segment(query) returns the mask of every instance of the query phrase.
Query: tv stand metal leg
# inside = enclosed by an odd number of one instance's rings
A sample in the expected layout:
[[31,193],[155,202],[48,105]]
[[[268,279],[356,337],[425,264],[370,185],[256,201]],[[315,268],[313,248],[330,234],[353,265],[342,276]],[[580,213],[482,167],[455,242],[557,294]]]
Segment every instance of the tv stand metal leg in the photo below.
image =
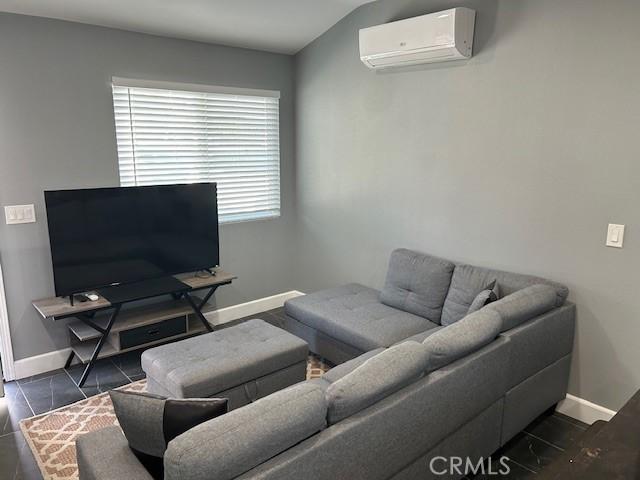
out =
[[86,367],[82,375],[78,384],[78,388],[83,386],[97,359],[109,334],[112,327],[116,320],[121,308],[121,305],[117,305],[112,313],[107,325],[102,334],[95,348],[91,358]]
[[71,365],[72,362],[75,355],[75,352],[72,350],[69,355],[64,366],[64,369],[68,369]]
[[[196,305],[192,297],[187,293],[185,293],[184,296],[187,301],[196,315],[200,320],[205,327],[208,332],[213,332],[213,329],[202,313],[202,308],[206,302],[199,304],[201,305]],[[213,292],[209,292],[209,293],[205,298],[208,300]]]
[[217,286],[213,286],[201,301],[199,305],[198,304],[198,309],[201,311],[208,302],[217,289],[219,287]]

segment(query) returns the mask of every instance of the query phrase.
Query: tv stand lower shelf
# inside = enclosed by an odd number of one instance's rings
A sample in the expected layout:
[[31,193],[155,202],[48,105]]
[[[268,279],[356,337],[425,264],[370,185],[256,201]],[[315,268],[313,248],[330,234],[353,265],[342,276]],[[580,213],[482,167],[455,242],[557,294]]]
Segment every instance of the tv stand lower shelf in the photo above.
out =
[[[236,277],[219,269],[211,276],[183,275],[176,277],[181,283],[180,290],[170,294],[172,299],[141,305],[139,301],[151,297],[137,298],[123,298],[116,301],[110,301],[101,295],[97,301],[72,304],[68,299],[58,297],[34,301],[33,305],[42,317],[53,320],[72,319],[68,326],[70,337],[71,352],[65,365],[67,369],[76,358],[86,366],[77,386],[82,387],[97,360],[127,352],[164,343],[213,330],[204,315],[203,310],[216,289],[220,286],[230,284]],[[166,291],[156,298],[169,297]],[[194,295],[199,291],[204,291],[202,297]],[[132,305],[124,306],[135,302],[137,306]]]
[[[96,359],[102,359],[142,348],[160,344],[203,333],[207,330],[200,320],[196,318],[190,305],[185,300],[173,300],[127,310],[120,312]],[[84,364],[89,362],[102,335],[98,330],[80,320],[75,320],[68,324],[70,343],[73,354],[65,367],[69,366],[74,357]],[[104,330],[108,326],[109,316],[103,314],[95,316],[91,321]]]

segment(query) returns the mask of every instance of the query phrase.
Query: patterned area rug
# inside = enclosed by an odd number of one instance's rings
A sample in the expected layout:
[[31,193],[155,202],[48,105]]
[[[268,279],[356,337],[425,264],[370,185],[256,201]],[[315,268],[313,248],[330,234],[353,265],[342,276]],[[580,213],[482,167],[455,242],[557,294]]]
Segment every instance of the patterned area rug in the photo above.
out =
[[[44,480],[76,480],[78,476],[78,470],[76,461],[75,440],[80,435],[106,427],[118,424],[108,393],[103,393],[39,416],[32,417],[21,421],[20,426],[26,440],[32,451],[43,476]],[[320,376],[330,368],[323,360],[310,354],[307,365],[307,379],[316,378]],[[118,390],[141,391],[146,390],[146,380],[142,380],[119,388]]]

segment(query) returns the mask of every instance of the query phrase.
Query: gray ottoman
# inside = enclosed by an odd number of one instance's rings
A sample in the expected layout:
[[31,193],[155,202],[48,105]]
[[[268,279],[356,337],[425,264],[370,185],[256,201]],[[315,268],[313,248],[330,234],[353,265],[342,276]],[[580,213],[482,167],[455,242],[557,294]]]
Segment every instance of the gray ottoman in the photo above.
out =
[[147,350],[142,354],[142,367],[148,378],[148,392],[174,398],[195,398],[224,397],[229,399],[229,408],[234,409],[306,379],[308,346],[305,341],[283,330],[258,319],[254,319],[235,326],[192,338]]

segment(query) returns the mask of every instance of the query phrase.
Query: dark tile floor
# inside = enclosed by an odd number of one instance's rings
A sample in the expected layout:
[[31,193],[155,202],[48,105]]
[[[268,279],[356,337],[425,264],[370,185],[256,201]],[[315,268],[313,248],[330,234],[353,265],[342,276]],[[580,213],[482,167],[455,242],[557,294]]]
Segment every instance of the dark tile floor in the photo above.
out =
[[[33,456],[19,428],[19,420],[52,410],[129,383],[145,378],[139,362],[142,350],[100,361],[95,367],[84,386],[80,389],[75,385],[83,371],[81,366],[73,366],[67,370],[61,369],[5,384],[5,398],[0,399],[0,479],[10,479],[21,480],[42,478]],[[565,449],[572,445],[586,429],[587,425],[557,413],[547,413],[535,421],[493,456],[498,459],[503,455],[509,457],[510,475],[501,477],[516,480],[530,478],[551,462]],[[280,324],[283,312],[281,308],[250,317],[259,317],[276,325]],[[241,319],[225,325],[225,327],[245,321]],[[480,475],[472,478],[479,480],[486,478]]]
[[[492,456],[493,461],[496,469],[500,468],[499,459],[504,456],[508,458],[507,463],[510,469],[510,474],[497,477],[512,480],[531,479],[562,454],[562,452],[574,444],[587,429],[589,425],[556,412],[548,411],[535,420]],[[483,480],[489,478],[496,478],[496,475],[478,475],[467,477],[474,480]]]
[[140,358],[142,351],[128,353],[116,358],[101,360],[94,368],[84,386],[80,389],[75,385],[82,373],[82,366],[73,366],[67,370],[61,369],[12,382],[5,383],[5,398],[0,398],[0,479],[38,479],[42,478],[33,456],[19,428],[19,420],[38,415],[143,378],[144,374],[140,365]]

